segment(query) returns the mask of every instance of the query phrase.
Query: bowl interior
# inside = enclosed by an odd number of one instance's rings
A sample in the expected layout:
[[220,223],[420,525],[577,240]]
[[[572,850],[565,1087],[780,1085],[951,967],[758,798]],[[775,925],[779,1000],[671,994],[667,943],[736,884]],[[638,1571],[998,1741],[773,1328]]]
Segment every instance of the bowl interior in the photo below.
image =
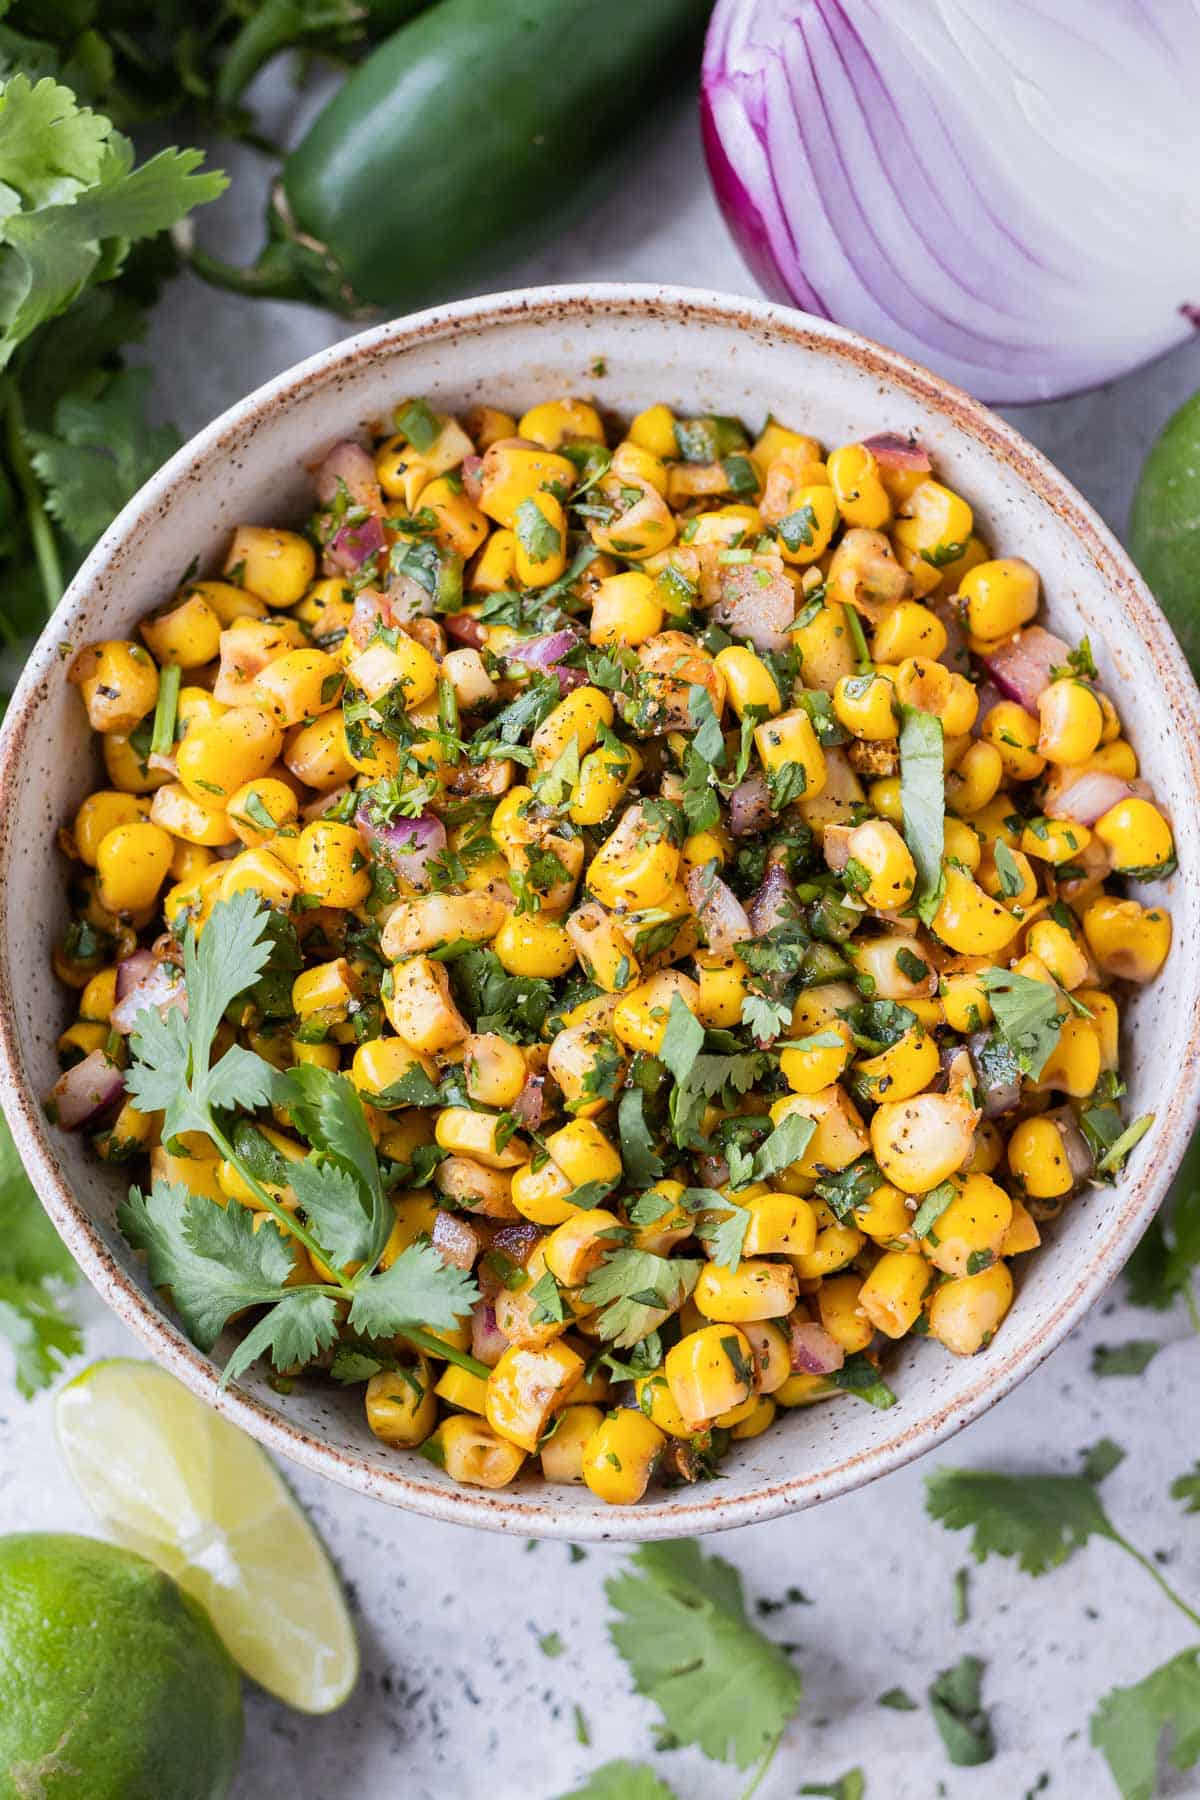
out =
[[627,1512],[598,1507],[587,1490],[544,1486],[531,1476],[501,1495],[460,1488],[413,1454],[388,1450],[365,1429],[360,1395],[316,1379],[279,1396],[257,1375],[217,1399],[215,1365],[190,1345],[158,1302],[112,1220],[127,1177],[95,1161],[84,1141],[46,1128],[37,1105],[56,1077],[55,1039],[71,1012],[49,969],[50,947],[64,924],[63,863],[53,837],[97,780],[99,762],[65,670],[72,649],[100,637],[134,635],[138,618],[169,595],[194,560],[213,568],[235,523],[291,522],[309,509],[308,467],[333,440],[357,433],[414,393],[455,412],[484,400],[518,413],[535,400],[573,391],[627,416],[656,399],[684,410],[740,414],[755,428],[768,411],[832,445],[882,430],[916,431],[942,477],[971,500],[982,535],[998,552],[1024,555],[1041,571],[1051,625],[1070,641],[1089,634],[1105,687],[1116,698],[1148,778],[1174,818],[1181,868],[1200,867],[1198,697],[1178,651],[1125,557],[1075,494],[1015,432],[932,377],[838,329],[768,306],[663,290],[546,291],[468,303],[381,328],[306,363],[219,419],[152,481],[99,545],[35,653],[4,731],[0,873],[7,902],[0,925],[0,1050],[6,1061],[5,1104],[42,1197],[92,1281],[164,1363],[273,1447],[374,1495],[451,1520],[564,1537],[676,1535],[759,1519],[857,1486],[955,1430],[1037,1364],[1120,1267],[1165,1189],[1196,1111],[1200,882],[1179,877],[1149,895],[1167,900],[1174,914],[1174,950],[1161,980],[1132,997],[1123,1017],[1131,1115],[1156,1110],[1159,1124],[1125,1180],[1074,1199],[1043,1252],[1023,1260],[1013,1310],[989,1352],[965,1362],[921,1343],[903,1349],[888,1371],[900,1404],[883,1413],[849,1398],[790,1414],[764,1436],[736,1447],[714,1485],[668,1493]]

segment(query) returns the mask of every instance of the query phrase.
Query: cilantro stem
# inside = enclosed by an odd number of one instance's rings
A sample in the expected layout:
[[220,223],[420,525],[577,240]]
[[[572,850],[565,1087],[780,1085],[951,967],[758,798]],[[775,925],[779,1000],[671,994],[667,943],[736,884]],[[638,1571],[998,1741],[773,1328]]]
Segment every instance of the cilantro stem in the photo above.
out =
[[869,651],[860,616],[856,608],[851,603],[843,603],[842,609],[846,620],[847,628],[854,648],[859,674],[867,674],[873,672],[874,666]]
[[488,1366],[424,1329],[414,1326],[402,1326],[397,1328],[396,1335],[404,1338],[407,1342],[429,1354],[452,1363],[485,1381],[491,1373]]
[[1153,1579],[1167,1598],[1187,1617],[1192,1624],[1200,1628],[1200,1614],[1185,1602],[1170,1585],[1153,1559],[1144,1554],[1114,1529],[1111,1540],[1133,1557]]
[[1185,1304],[1194,1330],[1200,1334],[1200,1307],[1197,1303],[1196,1297],[1190,1285],[1183,1289]]
[[740,1796],[740,1800],[749,1800],[758,1789],[765,1775],[771,1766],[782,1739],[782,1731],[771,1742],[749,1785]]
[[4,384],[4,401],[7,423],[6,435],[9,461],[25,506],[28,526],[45,600],[47,615],[51,614],[62,596],[65,584],[52,525],[45,508],[41,490],[25,443],[23,410],[16,381],[11,379]]
[[[327,1254],[312,1234],[290,1213],[281,1205],[257,1179],[238,1155],[233,1145],[221,1130],[210,1111],[206,1129],[224,1157],[233,1164],[266,1210],[270,1212],[288,1235],[297,1239],[322,1266],[330,1266]],[[343,1294],[352,1288],[352,1279],[334,1267],[333,1272],[336,1288]]]

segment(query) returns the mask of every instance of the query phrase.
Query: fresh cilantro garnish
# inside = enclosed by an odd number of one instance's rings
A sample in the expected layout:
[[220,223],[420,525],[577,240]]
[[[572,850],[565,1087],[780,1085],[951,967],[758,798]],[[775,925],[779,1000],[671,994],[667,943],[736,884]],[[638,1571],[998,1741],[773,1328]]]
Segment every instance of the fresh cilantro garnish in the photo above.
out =
[[994,860],[1001,887],[1001,892],[1006,899],[1012,899],[1021,893],[1024,886],[1024,878],[1012,852],[1006,843],[1001,839],[997,839],[993,847]]
[[922,560],[932,567],[939,570],[943,569],[964,555],[968,546],[966,541],[949,541],[926,548],[922,548],[919,553]]
[[696,1233],[704,1242],[712,1263],[734,1272],[740,1263],[744,1241],[751,1217],[748,1210],[727,1198],[715,1189],[697,1187],[686,1189],[680,1198],[681,1204],[690,1211],[702,1214],[696,1225]]
[[933,1235],[933,1228],[939,1218],[956,1197],[956,1189],[950,1181],[945,1181],[924,1195],[912,1222],[912,1229],[915,1236],[922,1238],[929,1238],[936,1243],[936,1239]]
[[914,1711],[919,1710],[917,1702],[902,1688],[897,1686],[889,1689],[879,1695],[876,1704],[896,1711]]
[[801,548],[811,548],[815,541],[818,523],[814,509],[810,503],[806,503],[801,507],[785,515],[775,525],[776,534],[790,552],[795,553]]
[[764,1046],[771,1044],[790,1023],[793,1007],[789,1001],[773,999],[763,993],[751,992],[746,994],[742,1002],[740,1022],[745,1025],[758,1044]]
[[0,1237],[0,1337],[9,1341],[15,1360],[15,1377],[18,1390],[26,1399],[55,1379],[65,1360],[82,1350],[81,1332],[63,1308],[63,1291],[75,1278],[75,1265],[53,1227],[25,1173],[6,1124],[0,1118],[0,1215],[5,1225]]
[[899,739],[903,833],[918,874],[913,900],[917,914],[926,925],[931,923],[940,905],[944,886],[943,862],[945,801],[943,728],[940,719],[905,703],[900,707],[902,724]]
[[1169,1493],[1172,1498],[1185,1502],[1184,1511],[1188,1513],[1200,1513],[1200,1460],[1192,1470],[1176,1478],[1170,1485]]
[[786,1115],[774,1129],[756,1153],[754,1163],[754,1179],[766,1181],[800,1159],[803,1155],[816,1131],[816,1121],[802,1112],[796,1111]]
[[704,1042],[704,1029],[677,991],[672,996],[659,1057],[679,1084],[686,1081]]
[[1094,1347],[1091,1360],[1091,1373],[1098,1377],[1130,1377],[1140,1375],[1163,1347],[1159,1341],[1131,1340],[1117,1346],[1099,1345]]
[[674,1792],[647,1764],[615,1759],[596,1769],[582,1786],[558,1797],[557,1800],[677,1800]]
[[880,1410],[887,1410],[896,1403],[896,1394],[881,1377],[875,1364],[863,1351],[847,1357],[842,1367],[825,1378],[833,1387],[851,1394]]
[[1110,1438],[1104,1437],[1081,1453],[1081,1474],[1091,1482],[1102,1482],[1125,1458],[1125,1451]]
[[928,1690],[930,1708],[950,1761],[957,1766],[974,1766],[990,1761],[996,1752],[989,1716],[981,1703],[983,1663],[976,1656],[964,1655],[954,1667],[941,1671]]
[[1122,1800],[1153,1800],[1158,1790],[1159,1746],[1164,1732],[1170,1731],[1174,1740],[1169,1759],[1179,1771],[1191,1768],[1200,1760],[1200,1646],[1179,1653],[1135,1685],[1115,1688],[1102,1698],[1090,1721],[1090,1741],[1105,1756]]
[[[622,1160],[626,1177],[630,1185],[637,1188],[648,1187],[663,1175],[663,1162],[656,1152],[644,1117],[644,1096],[640,1089],[630,1088],[622,1094],[617,1110]],[[650,1223],[646,1220],[634,1223]]]
[[984,969],[978,978],[989,997],[997,1027],[1011,1050],[1022,1073],[1037,1080],[1058,1043],[1062,1025],[1057,988],[1045,982],[1031,979],[1008,970]]
[[694,684],[689,687],[688,706],[689,716],[695,729],[691,745],[702,761],[712,767],[716,767],[723,761],[725,749],[723,732],[707,690],[702,685]]
[[691,1292],[703,1266],[699,1260],[666,1258],[622,1245],[611,1251],[589,1276],[582,1293],[584,1301],[600,1309],[596,1323],[600,1337],[624,1349],[634,1345],[657,1325],[659,1313],[676,1311]]
[[803,1796],[820,1796],[827,1800],[863,1800],[866,1793],[865,1775],[860,1767],[848,1771],[832,1783],[806,1783],[797,1792]]
[[609,1627],[614,1644],[630,1669],[635,1688],[661,1710],[664,1731],[680,1746],[697,1745],[704,1754],[744,1769],[769,1758],[800,1701],[801,1680],[784,1651],[768,1640],[748,1619],[739,1575],[723,1558],[705,1555],[693,1539],[645,1545],[631,1556],[629,1567],[606,1583],[608,1598],[621,1617]]
[[865,1154],[844,1169],[834,1174],[822,1177],[816,1184],[815,1192],[828,1205],[840,1222],[845,1222],[855,1208],[861,1206],[884,1182],[884,1177],[873,1157]]
[[534,499],[527,498],[517,507],[514,517],[514,532],[521,547],[531,563],[541,563],[549,561],[559,553],[562,547],[562,534],[546,517]]

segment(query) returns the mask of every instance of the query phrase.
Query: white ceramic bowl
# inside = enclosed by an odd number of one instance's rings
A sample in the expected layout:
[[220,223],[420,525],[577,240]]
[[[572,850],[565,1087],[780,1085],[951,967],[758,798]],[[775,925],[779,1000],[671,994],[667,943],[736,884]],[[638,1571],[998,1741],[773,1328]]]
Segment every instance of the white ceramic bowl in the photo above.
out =
[[[449,1521],[572,1539],[666,1537],[753,1522],[848,1491],[933,1447],[1008,1391],[1059,1343],[1116,1274],[1164,1195],[1197,1114],[1200,1027],[1200,696],[1163,618],[1116,541],[1067,482],[1009,426],[928,372],[837,327],[775,306],[695,291],[615,285],[516,292],[438,308],[364,333],[298,366],[236,405],[179,452],[130,503],[91,555],[31,657],[0,738],[4,806],[0,827],[0,1064],[5,1109],[38,1192],[77,1260],[102,1296],[167,1369],[271,1448],[370,1495]],[[998,552],[1023,554],[1042,572],[1050,624],[1071,642],[1088,633],[1107,689],[1116,697],[1148,778],[1173,819],[1182,871],[1162,892],[1174,915],[1174,948],[1160,981],[1133,997],[1123,1016],[1129,1116],[1156,1111],[1156,1128],[1122,1181],[1075,1198],[1039,1253],[1019,1261],[1017,1299],[993,1346],[970,1361],[918,1343],[904,1349],[890,1374],[900,1403],[883,1413],[849,1398],[784,1415],[769,1433],[733,1449],[716,1484],[665,1492],[630,1510],[599,1507],[587,1490],[543,1485],[532,1476],[500,1494],[457,1486],[412,1453],[389,1450],[366,1430],[360,1392],[300,1381],[282,1398],[259,1375],[220,1395],[218,1366],[184,1338],[112,1222],[127,1177],[95,1160],[86,1143],[46,1126],[39,1102],[56,1077],[55,1041],[72,1008],[49,971],[50,947],[65,923],[64,866],[53,839],[95,781],[98,759],[65,669],[72,649],[95,638],[134,635],[138,620],[170,593],[194,557],[211,569],[238,521],[279,522],[303,515],[310,504],[305,465],[412,393],[456,411],[485,399],[518,413],[535,399],[582,392],[627,415],[660,398],[683,410],[737,414],[755,426],[768,410],[832,445],[882,430],[916,431],[942,477],[971,500],[983,535]]]

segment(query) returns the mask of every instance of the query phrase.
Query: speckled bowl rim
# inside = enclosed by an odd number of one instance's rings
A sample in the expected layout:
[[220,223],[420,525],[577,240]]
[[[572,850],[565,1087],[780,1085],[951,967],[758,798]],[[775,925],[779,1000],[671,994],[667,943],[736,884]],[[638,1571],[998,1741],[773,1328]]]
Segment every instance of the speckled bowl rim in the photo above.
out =
[[[1118,1273],[1164,1197],[1184,1154],[1200,1104],[1200,1009],[1194,1012],[1178,1078],[1156,1118],[1156,1156],[1135,1170],[1115,1220],[1037,1327],[1011,1345],[1003,1339],[979,1365],[978,1380],[954,1400],[906,1421],[885,1442],[736,1496],[722,1496],[719,1485],[677,1491],[647,1506],[586,1515],[514,1494],[434,1487],[412,1457],[386,1471],[374,1469],[355,1451],[328,1445],[236,1386],[221,1391],[218,1372],[116,1262],[56,1166],[39,1097],[25,1081],[19,1052],[9,968],[0,963],[0,1099],[27,1170],[55,1226],[98,1294],[161,1364],[210,1405],[271,1449],[358,1492],[442,1521],[544,1537],[627,1540],[681,1536],[755,1523],[847,1493],[928,1452],[1007,1394],[1060,1344]],[[1067,523],[1115,601],[1124,607],[1148,648],[1168,700],[1187,727],[1178,751],[1191,767],[1191,793],[1200,795],[1200,694],[1169,626],[1119,542],[1065,477],[1011,426],[969,395],[903,356],[829,322],[772,303],[670,285],[607,283],[546,287],[482,296],[439,306],[366,330],[308,358],[250,393],[192,439],[130,501],[85,561],[26,665],[0,734],[0,793],[6,792],[35,721],[40,688],[67,652],[83,595],[100,577],[120,544],[164,514],[199,458],[237,438],[258,411],[283,408],[365,358],[469,327],[474,335],[514,319],[593,322],[636,313],[685,328],[695,320],[772,333],[779,342],[848,361],[936,410],[955,429],[1009,464],[1038,499]],[[6,890],[7,863],[18,851],[5,812],[0,815],[0,894]]]

